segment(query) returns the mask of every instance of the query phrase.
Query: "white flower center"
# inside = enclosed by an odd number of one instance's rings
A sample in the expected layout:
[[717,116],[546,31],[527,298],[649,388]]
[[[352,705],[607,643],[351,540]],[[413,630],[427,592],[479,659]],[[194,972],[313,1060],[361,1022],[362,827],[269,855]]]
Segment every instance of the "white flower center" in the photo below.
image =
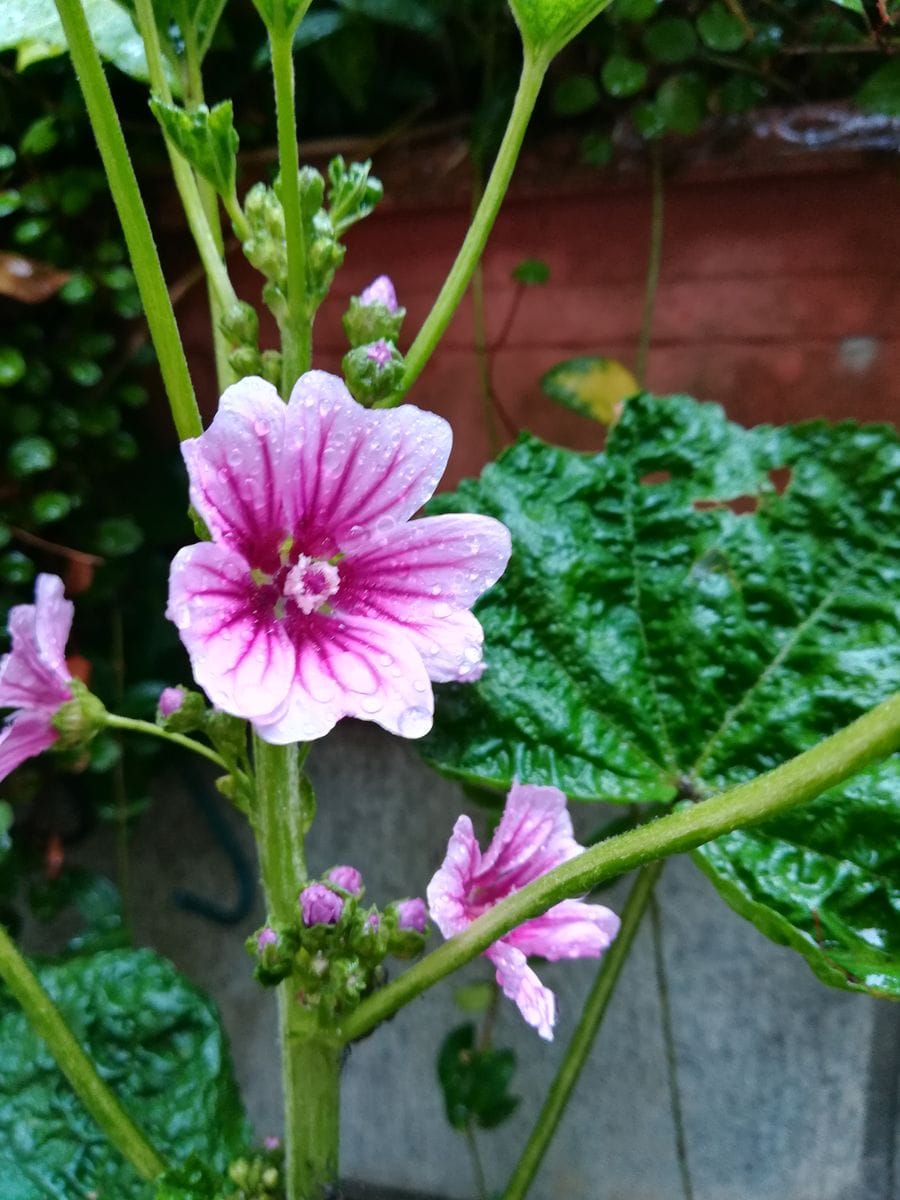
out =
[[318,610],[338,590],[340,578],[337,566],[324,560],[301,555],[289,572],[284,583],[284,595],[293,601],[303,613],[308,614]]

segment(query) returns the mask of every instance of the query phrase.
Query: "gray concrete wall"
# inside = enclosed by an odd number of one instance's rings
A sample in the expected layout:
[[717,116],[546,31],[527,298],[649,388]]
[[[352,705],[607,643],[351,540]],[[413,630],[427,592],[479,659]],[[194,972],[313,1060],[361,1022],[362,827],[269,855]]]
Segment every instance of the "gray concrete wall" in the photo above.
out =
[[[816,981],[798,955],[772,944],[730,911],[687,859],[669,863],[661,885],[663,944],[682,1097],[687,1156],[695,1200],[895,1200],[900,1192],[897,1111],[900,1008],[828,989]],[[537,1200],[680,1200],[684,1195],[676,1153],[649,923],[640,933],[575,1096],[531,1194]],[[257,989],[241,942],[262,920],[261,906],[238,930],[223,930],[174,906],[173,892],[182,886],[230,904],[235,886],[221,850],[177,776],[171,776],[136,835],[131,856],[131,892],[137,941],[158,948],[219,1000],[250,1111],[260,1135],[279,1130],[280,1115],[273,997]],[[319,797],[319,816],[310,841],[312,870],[348,860],[362,869],[371,899],[381,902],[402,894],[421,894],[442,856],[452,823],[465,805],[460,789],[424,768],[412,749],[364,726],[347,724],[314,751],[309,763]],[[425,1191],[460,1200],[475,1195],[465,1143],[446,1125],[434,1069],[436,1047],[447,1031],[462,1019],[445,981],[352,1051],[346,1071],[342,1165],[345,1177]],[[561,1012],[556,1042],[549,1047],[524,1025],[511,1005],[501,1004],[496,1040],[514,1047],[521,1062],[515,1088],[523,1100],[518,1114],[501,1130],[479,1137],[490,1186],[501,1189],[539,1107],[596,968],[589,962],[541,966],[540,975],[557,991]],[[599,821],[595,809],[574,814],[583,831]],[[227,815],[251,854],[251,843],[237,813]],[[488,965],[480,961],[465,977],[483,977]],[[112,856],[102,849],[92,854],[111,870]],[[608,902],[620,908],[624,892],[619,885]]]

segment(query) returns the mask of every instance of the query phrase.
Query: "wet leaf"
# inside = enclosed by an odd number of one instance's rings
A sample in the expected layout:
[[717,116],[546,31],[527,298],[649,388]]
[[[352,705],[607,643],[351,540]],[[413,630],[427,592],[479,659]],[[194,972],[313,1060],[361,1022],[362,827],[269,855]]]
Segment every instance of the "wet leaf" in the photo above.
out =
[[641,390],[631,371],[615,360],[586,356],[567,360],[552,368],[542,379],[541,384],[547,395],[560,404],[606,425],[613,423],[623,401]]
[[[189,110],[153,97],[149,104],[168,139],[197,172],[205,179],[224,197],[231,197],[235,189],[238,136],[234,127],[231,101],[222,102],[209,109],[204,104]],[[129,286],[133,280],[129,270],[127,282]]]
[[438,1061],[438,1076],[443,1091],[448,1122],[456,1129],[463,1130],[472,1125],[487,1129],[495,1128],[511,1115],[519,1105],[519,1099],[508,1092],[516,1064],[514,1051],[506,1049],[477,1049],[475,1027],[468,1024],[454,1029],[445,1040],[440,1050]]
[[[63,54],[67,49],[65,36],[53,0],[16,0],[16,3],[0,3],[0,50],[17,50],[17,69],[22,70],[32,63]],[[146,81],[148,76],[142,41],[128,12],[114,0],[82,0],[84,11],[96,46],[101,56],[132,77]]]

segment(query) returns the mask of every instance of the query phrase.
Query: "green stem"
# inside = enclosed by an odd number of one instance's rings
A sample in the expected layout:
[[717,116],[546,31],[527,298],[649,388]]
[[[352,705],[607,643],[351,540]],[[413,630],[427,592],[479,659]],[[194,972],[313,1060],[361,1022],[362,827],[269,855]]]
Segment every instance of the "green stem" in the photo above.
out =
[[526,53],[517,93],[505,133],[480,203],[455,261],[432,309],[407,354],[404,375],[397,393],[380,406],[391,407],[399,403],[415,382],[441,339],[463,296],[482,253],[509,185],[528,123],[542,85],[546,67],[542,60],[536,60]]
[[630,892],[622,913],[620,930],[611,947],[603,957],[595,982],[582,1010],[582,1014],[566,1049],[564,1057],[518,1163],[503,1194],[503,1200],[523,1200],[533,1181],[587,1059],[641,922],[664,864],[659,860],[641,869]]
[[[283,1095],[285,1106],[285,1168],[287,1200],[322,1200],[337,1179],[339,1127],[339,1082],[342,1047],[335,1037],[325,1035],[311,1020],[309,1014],[297,1004],[290,978],[279,986],[278,993]],[[298,895],[307,875],[304,839],[312,818],[312,805],[303,779],[303,764],[308,747],[270,745],[254,735],[254,760],[257,786],[254,821],[268,912],[275,922],[289,924],[296,920]]]
[[656,297],[659,282],[663,240],[664,192],[661,153],[658,143],[651,143],[651,213],[649,254],[646,275],[642,317],[636,359],[635,374],[640,387],[644,389],[648,355],[651,341]]
[[735,829],[770,819],[817,796],[900,747],[900,694],[896,694],[823,742],[772,771],[699,803],[687,805],[654,821],[597,844],[502,901],[393,982],[366,1000],[344,1023],[340,1033],[347,1042],[361,1036],[433,984],[465,964],[514,927],[542,913],[561,900],[583,894],[603,880],[654,860],[691,850]]
[[79,0],[55,0],[122,227],[179,439],[198,436],[202,431],[202,425],[178,329],[147,216],[106,79]]
[[215,750],[188,736],[167,730],[148,721],[107,713],[105,719],[106,725],[111,728],[152,736],[191,751],[209,760],[225,771],[230,771],[227,763]]
[[0,925],[0,975],[12,995],[22,1008],[30,1025],[46,1044],[59,1067],[81,1102],[110,1142],[134,1168],[143,1179],[152,1180],[163,1174],[168,1167],[124,1110],[114,1094],[98,1074],[94,1065],[80,1046],[62,1015],[20,954],[4,928]]
[[287,298],[288,316],[282,330],[283,352],[282,392],[286,400],[297,379],[309,368],[311,361],[311,327],[307,291],[307,258],[299,179],[299,163],[295,105],[295,87],[293,53],[293,30],[285,25],[269,29],[276,110],[280,173],[279,191],[285,219],[287,265]]
[[[207,218],[197,181],[189,164],[168,140],[164,138],[175,182],[189,226],[209,284],[221,309],[226,310],[238,302],[219,248]],[[165,103],[172,104],[172,96],[166,76],[151,0],[136,0],[135,10],[136,22],[144,44],[153,91]]]

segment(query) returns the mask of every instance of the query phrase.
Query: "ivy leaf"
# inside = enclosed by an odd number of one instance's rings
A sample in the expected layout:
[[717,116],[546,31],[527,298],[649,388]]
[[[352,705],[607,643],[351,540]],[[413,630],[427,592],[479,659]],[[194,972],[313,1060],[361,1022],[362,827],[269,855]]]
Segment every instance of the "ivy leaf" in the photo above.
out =
[[[524,437],[476,480],[434,503],[433,510],[490,512],[511,527],[514,551],[508,572],[476,609],[486,634],[488,669],[478,684],[441,688],[435,731],[421,744],[424,755],[443,772],[478,785],[506,790],[514,779],[559,786],[573,799],[648,802],[711,794],[759,774],[813,746],[889,695],[900,679],[897,592],[900,581],[900,443],[891,427],[813,422],[793,427],[743,429],[728,422],[721,408],[682,397],[630,399],[600,456],[577,454]],[[900,993],[900,902],[895,857],[900,831],[900,775],[896,758],[837,790],[815,806],[769,826],[723,838],[696,855],[728,901],[767,934],[801,949],[821,976],[844,987]]]
[[477,1049],[475,1029],[471,1023],[453,1030],[444,1041],[439,1052],[437,1071],[444,1097],[448,1121],[455,1129],[464,1130],[472,1124],[487,1129],[495,1128],[511,1115],[519,1105],[519,1099],[509,1094],[509,1086],[516,1067],[515,1053],[508,1049]]
[[520,31],[524,46],[539,60],[548,62],[592,20],[610,4],[613,0],[507,0]]
[[900,59],[891,59],[870,75],[857,93],[857,102],[864,111],[896,117],[900,116]]
[[[213,1006],[165,961],[147,950],[113,950],[37,967],[37,974],[106,1080],[155,1146],[178,1163],[195,1154],[220,1172],[246,1148],[249,1133],[237,1094],[226,1044]],[[43,1042],[33,1033],[20,1008],[4,994],[0,998],[0,1172],[5,1200],[62,1200],[91,1193],[123,1200],[149,1200],[155,1193],[109,1145],[58,1070]]]
[[224,101],[209,109],[204,104],[189,110],[162,100],[155,96],[150,99],[150,107],[160,124],[166,137],[198,173],[205,179],[224,197],[231,197],[235,191],[236,161],[239,139],[234,127],[232,101]]
[[559,363],[543,376],[540,384],[548,397],[565,406],[607,426],[613,422],[623,401],[639,392],[640,388],[633,374],[622,364],[615,360],[598,357],[582,356]]
[[[0,50],[17,50],[17,69],[22,69],[34,62],[60,55],[67,51],[66,39],[53,0],[16,0],[16,3],[0,3]],[[94,41],[101,56],[132,77],[145,82],[149,77],[142,41],[128,12],[114,0],[82,0],[85,14]]]
[[715,1],[701,12],[697,20],[697,29],[701,39],[710,50],[721,53],[727,53],[739,50],[746,40],[747,32],[740,18],[720,0]]

